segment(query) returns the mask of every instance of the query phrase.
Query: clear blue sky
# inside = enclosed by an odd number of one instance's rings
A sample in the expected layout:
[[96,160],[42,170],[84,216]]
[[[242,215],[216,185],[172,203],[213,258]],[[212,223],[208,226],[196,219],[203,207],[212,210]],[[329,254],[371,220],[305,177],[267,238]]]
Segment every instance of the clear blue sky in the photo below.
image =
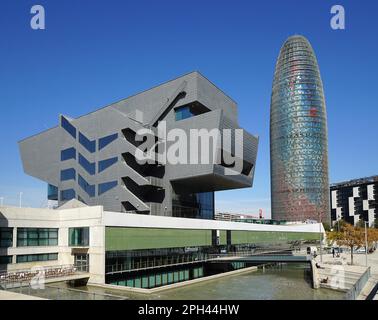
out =
[[[300,33],[309,39],[316,52],[324,85],[328,115],[330,182],[377,174],[378,144],[378,5],[377,1],[304,0],[224,1],[192,1],[156,0],[145,1],[103,0],[62,0],[44,1],[2,0],[0,4],[0,34],[1,38],[0,59],[0,140],[1,146],[0,169],[0,197],[4,197],[4,204],[18,204],[17,193],[23,191],[24,206],[40,206],[45,204],[46,184],[23,173],[17,143],[21,139],[56,125],[59,112],[76,117],[190,71],[198,70],[238,102],[240,124],[249,131],[260,136],[260,142],[253,188],[218,193],[216,197],[218,209],[255,213],[262,207],[265,213],[270,213],[269,122],[270,95],[275,62],[282,44],[289,35]],[[30,9],[35,3],[44,5],[46,12],[46,31],[35,31],[30,28]],[[335,31],[330,28],[330,7],[335,4],[343,4],[346,11],[346,29]]]

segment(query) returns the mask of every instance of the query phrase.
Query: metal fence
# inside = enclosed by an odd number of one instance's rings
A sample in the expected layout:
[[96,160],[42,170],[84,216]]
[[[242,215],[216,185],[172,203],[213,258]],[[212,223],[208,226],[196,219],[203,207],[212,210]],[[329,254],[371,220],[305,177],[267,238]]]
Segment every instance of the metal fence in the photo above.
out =
[[18,287],[23,286],[29,286],[32,280],[37,278],[40,279],[44,279],[61,278],[80,274],[84,274],[87,272],[79,270],[76,266],[72,265],[61,265],[57,266],[53,266],[45,267],[41,266],[30,269],[25,270],[25,269],[20,270],[4,271],[0,272],[0,287],[3,289]]
[[370,269],[370,267],[367,268],[367,269],[353,286],[348,291],[346,295],[346,299],[349,300],[356,300],[358,296],[369,279],[371,274]]

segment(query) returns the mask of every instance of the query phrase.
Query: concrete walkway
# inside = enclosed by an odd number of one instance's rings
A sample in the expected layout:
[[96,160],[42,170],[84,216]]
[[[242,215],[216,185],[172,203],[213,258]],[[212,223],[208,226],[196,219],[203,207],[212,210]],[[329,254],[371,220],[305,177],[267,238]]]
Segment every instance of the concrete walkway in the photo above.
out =
[[[358,274],[362,274],[366,268],[366,261],[365,254],[357,253],[353,255],[354,264],[350,265],[351,260],[350,253],[342,253],[339,258],[333,258],[331,254],[323,254],[322,259],[324,263],[320,263],[320,256],[316,256],[316,261],[327,269],[320,269],[320,277],[327,276],[327,271],[330,271],[331,275],[337,273],[337,269],[340,269],[341,273],[345,277],[341,282],[344,286],[347,289],[351,287],[351,282],[353,282],[355,277],[354,273]],[[368,254],[368,267],[370,267],[371,276],[369,280],[365,286],[362,290],[358,299],[362,300],[366,298],[371,291],[378,282],[378,252],[377,249],[374,253]],[[333,284],[338,282],[338,280],[333,279]],[[373,300],[378,300],[378,296],[377,294]]]
[[0,290],[0,300],[47,300],[42,298],[31,296],[14,292]]

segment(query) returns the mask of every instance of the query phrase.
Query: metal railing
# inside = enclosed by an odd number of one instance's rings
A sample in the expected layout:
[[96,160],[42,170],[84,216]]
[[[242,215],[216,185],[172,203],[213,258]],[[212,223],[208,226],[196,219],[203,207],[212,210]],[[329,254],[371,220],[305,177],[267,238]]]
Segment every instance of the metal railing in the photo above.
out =
[[157,259],[146,261],[116,264],[106,266],[106,274],[119,273],[133,271],[137,271],[150,269],[164,267],[174,266],[187,264],[204,262],[209,260],[207,255],[198,255],[194,256],[186,255],[180,256],[164,256]]
[[51,266],[47,267],[39,266],[32,269],[24,269],[20,270],[4,271],[0,272],[0,286],[5,289],[11,284],[18,284],[21,286],[28,286],[32,280],[37,277],[46,279],[57,278],[65,277],[79,274],[83,274],[87,273],[88,268],[86,266],[82,266],[78,267],[73,265],[61,265],[57,266]]
[[346,294],[346,299],[349,300],[356,300],[358,296],[369,279],[371,274],[370,269],[370,267],[367,268],[367,269],[357,281],[348,291]]
[[165,256],[153,259],[147,261],[135,262],[106,265],[106,274],[111,274],[118,273],[144,270],[165,267],[169,267],[187,264],[207,262],[213,260],[230,257],[236,257],[258,255],[277,255],[284,256],[282,255],[292,256],[293,254],[291,250],[283,249],[285,250],[274,250],[255,249],[251,250],[241,251],[222,253],[211,253],[192,255],[170,256]]

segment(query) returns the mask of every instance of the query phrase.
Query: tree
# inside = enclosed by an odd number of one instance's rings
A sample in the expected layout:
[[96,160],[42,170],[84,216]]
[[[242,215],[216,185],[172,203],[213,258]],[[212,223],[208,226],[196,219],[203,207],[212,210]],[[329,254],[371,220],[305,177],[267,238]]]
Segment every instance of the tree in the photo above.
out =
[[350,224],[346,223],[342,223],[340,226],[340,231],[327,232],[327,238],[332,241],[334,241],[340,246],[346,246],[350,248],[351,252],[351,263],[353,266],[353,253],[355,246],[357,249],[364,245],[365,240],[364,231],[362,228],[356,227]]
[[323,227],[325,231],[330,231],[331,229],[331,227],[329,223],[325,222],[323,222]]
[[359,219],[358,223],[357,221],[356,227],[363,228],[365,227],[365,221],[363,219]]
[[367,231],[368,231],[367,236],[368,244],[368,248],[370,248],[370,249],[375,246],[375,245],[378,241],[378,229],[374,228],[368,228]]

